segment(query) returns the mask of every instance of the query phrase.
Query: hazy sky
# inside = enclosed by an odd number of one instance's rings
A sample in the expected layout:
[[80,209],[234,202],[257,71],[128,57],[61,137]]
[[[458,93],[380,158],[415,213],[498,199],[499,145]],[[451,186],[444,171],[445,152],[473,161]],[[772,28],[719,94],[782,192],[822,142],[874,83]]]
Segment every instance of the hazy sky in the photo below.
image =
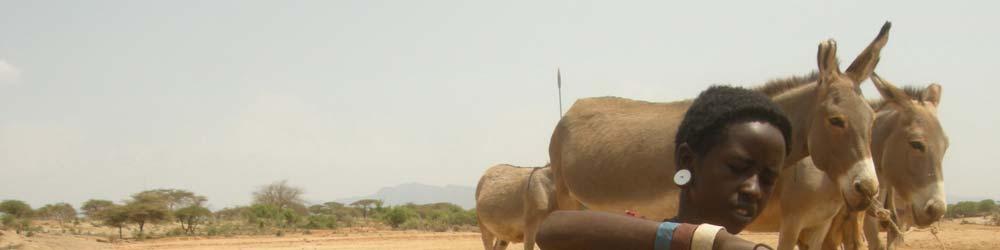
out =
[[[756,85],[768,79],[807,73],[815,69],[817,43],[835,37],[844,68],[873,37],[886,19],[895,24],[876,72],[899,85],[938,82],[943,86],[941,118],[952,144],[945,158],[946,190],[950,196],[1000,197],[1000,185],[992,160],[996,139],[997,79],[1000,38],[996,2],[837,1],[780,3],[695,1],[603,2],[569,1],[295,1],[1,1],[0,6],[0,199],[23,199],[34,206],[63,201],[77,205],[89,198],[120,200],[143,189],[180,187],[207,196],[213,208],[247,203],[254,188],[283,178],[305,189],[308,201],[318,202],[372,193],[378,188],[408,182],[474,186],[483,170],[494,164],[539,165],[546,163],[549,138],[559,115],[554,71],[563,68],[563,103],[566,110],[577,98],[608,95],[656,101],[690,98],[711,84]],[[868,82],[864,87],[867,97],[879,96]]]

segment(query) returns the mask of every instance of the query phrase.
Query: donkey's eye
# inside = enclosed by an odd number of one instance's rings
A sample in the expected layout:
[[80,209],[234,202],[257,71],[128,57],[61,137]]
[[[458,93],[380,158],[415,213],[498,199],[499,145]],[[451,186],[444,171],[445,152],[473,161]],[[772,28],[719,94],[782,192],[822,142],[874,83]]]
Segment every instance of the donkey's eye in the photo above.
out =
[[925,152],[926,148],[925,146],[922,142],[918,141],[910,141],[909,144],[911,147],[912,148],[921,152]]
[[845,120],[841,117],[830,117],[829,120],[830,125],[840,128],[846,128],[846,124]]

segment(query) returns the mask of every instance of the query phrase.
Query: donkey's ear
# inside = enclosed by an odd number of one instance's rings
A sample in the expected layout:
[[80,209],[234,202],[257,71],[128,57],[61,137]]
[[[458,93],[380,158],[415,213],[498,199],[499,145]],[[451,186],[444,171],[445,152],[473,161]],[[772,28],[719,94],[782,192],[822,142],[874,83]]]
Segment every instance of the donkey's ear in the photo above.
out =
[[883,99],[887,102],[892,102],[898,104],[902,106],[906,106],[910,105],[909,96],[902,90],[885,80],[875,73],[873,72],[870,77],[876,88],[879,92]]
[[941,96],[942,92],[942,88],[938,83],[933,83],[925,88],[924,93],[923,99],[922,101],[930,103],[934,106],[937,107],[940,103]]
[[829,82],[833,81],[838,76],[841,74],[838,60],[836,55],[837,51],[837,43],[832,39],[820,43],[818,47],[817,58],[819,73],[820,83]]
[[879,61],[881,49],[887,44],[889,31],[891,27],[891,22],[886,22],[882,27],[880,31],[876,37],[852,63],[847,69],[845,74],[857,84],[859,84],[871,74],[874,70]]

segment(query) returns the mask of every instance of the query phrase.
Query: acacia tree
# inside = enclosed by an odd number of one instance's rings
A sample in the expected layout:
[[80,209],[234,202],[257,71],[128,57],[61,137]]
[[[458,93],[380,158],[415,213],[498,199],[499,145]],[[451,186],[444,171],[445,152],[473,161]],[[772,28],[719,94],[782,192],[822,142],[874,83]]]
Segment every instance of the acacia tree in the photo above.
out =
[[33,211],[30,206],[26,203],[22,201],[18,200],[5,200],[0,203],[0,212],[9,215],[20,218],[21,217],[30,217]]
[[286,180],[282,180],[259,188],[258,190],[253,193],[254,204],[259,204],[272,206],[278,209],[289,209],[299,214],[307,214],[308,210],[304,204],[305,203],[302,197],[304,192],[301,188],[288,185]]
[[341,209],[345,207],[344,204],[337,202],[327,202],[322,204],[328,208],[328,209],[335,210]]
[[112,201],[106,200],[91,199],[83,203],[81,209],[86,217],[90,219],[101,220],[100,216],[102,215],[104,211],[111,208],[115,206],[115,205]]
[[308,211],[310,215],[325,215],[332,214],[332,210],[327,207],[324,205],[320,204],[316,204],[308,207]]
[[157,223],[169,220],[171,212],[167,206],[168,200],[167,202],[168,197],[156,192],[141,192],[132,196],[132,200],[126,203],[125,208],[128,214],[128,221],[129,221],[138,225],[140,230],[139,235],[142,236],[144,232],[144,226],[148,223]]
[[192,205],[187,207],[179,209],[175,212],[175,216],[178,221],[181,225],[182,230],[183,230],[189,234],[194,234],[195,232],[196,225],[205,222],[212,214],[212,212],[206,208],[196,205]]
[[368,215],[370,211],[374,208],[381,208],[383,202],[381,200],[373,199],[364,199],[353,202],[349,205],[359,208],[362,212],[363,218],[367,218]]
[[129,212],[126,207],[112,204],[112,206],[105,209],[101,210],[100,214],[95,216],[96,218],[100,218],[105,226],[116,227],[119,229],[119,239],[123,238],[122,229],[126,224],[129,220]]
[[0,203],[0,212],[4,213],[2,220],[3,224],[6,226],[14,227],[17,234],[30,228],[31,218],[33,211],[28,203],[18,200],[5,200]]
[[249,208],[246,206],[236,206],[238,207],[225,208],[217,211],[213,213],[214,219],[222,221],[229,220],[235,220],[245,217],[245,212]]
[[46,205],[42,207],[37,210],[37,215],[42,218],[56,220],[61,224],[65,222],[76,218],[77,212],[70,204],[63,202],[62,203],[50,204]]
[[165,203],[168,210],[173,211],[177,209],[196,205],[199,206],[203,206],[207,199],[206,197],[194,194],[194,193],[186,190],[176,189],[155,189],[141,192],[136,195],[142,195],[159,196]]
[[351,220],[358,217],[362,216],[362,210],[357,208],[358,207],[351,206],[336,202],[328,202],[323,204],[335,215],[336,215],[339,220]]

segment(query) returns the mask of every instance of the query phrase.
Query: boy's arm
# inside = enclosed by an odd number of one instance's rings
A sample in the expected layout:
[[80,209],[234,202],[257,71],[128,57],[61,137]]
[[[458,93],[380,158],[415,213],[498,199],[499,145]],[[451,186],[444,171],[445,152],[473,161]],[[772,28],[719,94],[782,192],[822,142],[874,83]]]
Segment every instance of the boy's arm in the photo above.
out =
[[[570,249],[574,250],[587,249],[626,249],[653,250],[660,222],[653,221],[627,216],[602,212],[584,211],[555,211],[541,224],[535,242],[544,250],[555,250]],[[756,244],[742,239],[723,230],[718,230],[714,239],[713,250],[754,249]],[[691,238],[673,240],[687,240],[685,246],[691,246]],[[686,235],[690,235],[689,231]]]

